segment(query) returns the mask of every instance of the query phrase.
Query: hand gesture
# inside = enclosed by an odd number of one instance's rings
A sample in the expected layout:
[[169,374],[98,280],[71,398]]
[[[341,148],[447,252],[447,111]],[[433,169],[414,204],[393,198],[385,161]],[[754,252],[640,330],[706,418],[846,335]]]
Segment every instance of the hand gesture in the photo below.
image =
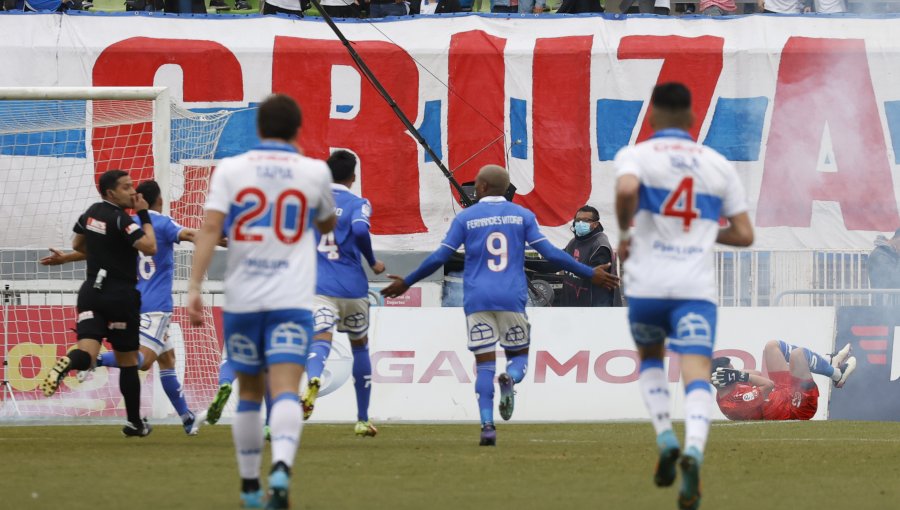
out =
[[203,303],[199,290],[190,290],[188,296],[188,312],[191,323],[194,326],[202,326],[204,322]]
[[711,374],[711,383],[718,388],[725,388],[730,385],[739,382],[747,382],[749,379],[749,374],[735,369],[721,367]]
[[378,260],[377,260],[375,264],[371,266],[372,271],[377,275],[382,273],[386,270],[385,265],[382,261]]
[[138,211],[149,209],[149,205],[140,193],[136,193],[133,198],[133,210]]
[[619,277],[606,271],[611,267],[611,262],[603,265],[595,267],[593,275],[591,279],[592,284],[598,286],[609,289],[614,289],[619,287],[620,281]]
[[385,297],[394,298],[403,294],[410,288],[404,282],[403,277],[388,274],[388,277],[393,281],[386,287],[381,290],[381,295]]
[[53,266],[60,265],[66,263],[65,253],[60,250],[53,248],[49,248],[52,254],[40,259],[39,264],[46,266]]
[[757,0],[757,8],[758,12],[763,12],[765,8],[765,0]]

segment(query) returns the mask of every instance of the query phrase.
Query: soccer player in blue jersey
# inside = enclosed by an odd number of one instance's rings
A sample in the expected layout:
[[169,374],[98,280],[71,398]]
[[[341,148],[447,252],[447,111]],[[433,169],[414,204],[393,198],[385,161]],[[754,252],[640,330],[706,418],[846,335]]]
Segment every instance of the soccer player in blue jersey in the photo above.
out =
[[[168,341],[168,330],[173,311],[172,291],[174,274],[174,245],[183,241],[193,241],[196,231],[181,226],[169,216],[162,214],[162,200],[160,186],[154,181],[148,180],[140,184],[136,189],[150,205],[149,212],[157,239],[157,252],[151,256],[139,253],[137,289],[141,295],[140,349],[138,355],[138,367],[144,371],[149,370],[155,361],[160,367],[160,382],[166,394],[182,421],[185,431],[189,435],[196,435],[200,424],[193,412],[189,410],[175,368],[176,359],[173,344]],[[83,260],[85,255],[76,251],[66,253],[52,249],[53,254],[40,260],[42,265],[54,265]],[[96,366],[119,367],[113,351],[107,351],[96,358]],[[79,379],[83,380],[86,372],[79,372]]]
[[550,261],[582,278],[591,280],[593,284],[609,288],[618,287],[618,277],[607,272],[609,264],[592,268],[577,262],[566,253],[552,245],[540,231],[534,214],[525,208],[507,201],[504,196],[509,186],[509,174],[504,168],[488,164],[478,172],[475,187],[478,203],[464,210],[455,217],[440,247],[433,253],[412,273],[405,278],[389,275],[393,282],[381,291],[385,297],[397,297],[447,262],[461,244],[465,246],[464,291],[464,309],[467,319],[468,347],[475,355],[477,370],[475,386],[482,425],[480,446],[496,445],[496,432],[493,415],[496,356],[495,347],[498,342],[507,354],[506,372],[499,376],[500,397],[499,410],[503,420],[511,419],[514,407],[514,385],[522,381],[526,373],[530,340],[530,325],[526,317],[527,284],[524,266],[526,243]]
[[[655,132],[649,140],[621,150],[616,157],[616,209],[619,228],[619,258],[624,261],[625,289],[629,305],[628,315],[632,334],[640,357],[639,385],[655,431],[659,457],[654,480],[657,486],[670,486],[676,478],[676,463],[680,464],[683,478],[678,501],[679,508],[690,510],[698,508],[700,500],[700,468],[709,430],[713,397],[709,381],[717,315],[717,291],[713,248],[716,243],[748,247],[754,239],[744,191],[735,168],[719,153],[694,141],[688,131],[693,123],[690,91],[680,83],[666,83],[655,87],[651,99],[650,123]],[[679,354],[682,378],[685,386],[685,448],[683,457],[671,425],[669,389],[663,362],[668,337],[668,349]],[[719,220],[723,217],[730,221],[727,227],[719,228]]]
[[352,371],[357,402],[357,422],[354,433],[359,436],[376,436],[377,430],[368,417],[372,371],[368,348],[368,331],[369,321],[368,278],[362,266],[363,258],[376,275],[386,270],[384,264],[375,258],[369,233],[371,206],[367,200],[352,193],[350,189],[356,179],[357,158],[348,151],[340,150],[333,153],[328,160],[333,180],[332,188],[338,221],[333,232],[326,234],[317,234],[318,244],[317,282],[314,317],[315,321],[315,334],[307,360],[308,387],[302,398],[305,420],[311,416],[321,383],[321,376],[330,351],[334,330],[347,333],[350,340],[353,357]]

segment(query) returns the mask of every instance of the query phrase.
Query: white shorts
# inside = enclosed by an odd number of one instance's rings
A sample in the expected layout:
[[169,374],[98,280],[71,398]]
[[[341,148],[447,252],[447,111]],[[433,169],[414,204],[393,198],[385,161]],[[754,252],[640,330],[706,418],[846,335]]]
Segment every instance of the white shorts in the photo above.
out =
[[168,340],[168,330],[172,316],[172,312],[152,312],[140,314],[140,345],[152,350],[158,356],[165,352],[172,350],[175,346]]
[[368,331],[370,301],[366,298],[349,299],[318,295],[314,299],[314,330],[315,334],[330,332],[337,326],[337,331],[347,333],[350,340],[357,340],[366,336]]
[[501,311],[487,311],[485,312],[477,312],[467,315],[468,349],[474,353],[479,354],[493,351],[498,342],[503,349],[510,351],[516,351],[530,347],[530,325],[525,313]]

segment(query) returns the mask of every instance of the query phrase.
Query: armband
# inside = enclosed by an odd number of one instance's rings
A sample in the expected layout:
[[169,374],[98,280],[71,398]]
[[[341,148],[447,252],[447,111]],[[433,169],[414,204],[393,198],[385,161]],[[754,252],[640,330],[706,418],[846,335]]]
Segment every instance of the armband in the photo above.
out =
[[151,224],[151,218],[147,209],[142,210],[136,212],[137,215],[143,225]]

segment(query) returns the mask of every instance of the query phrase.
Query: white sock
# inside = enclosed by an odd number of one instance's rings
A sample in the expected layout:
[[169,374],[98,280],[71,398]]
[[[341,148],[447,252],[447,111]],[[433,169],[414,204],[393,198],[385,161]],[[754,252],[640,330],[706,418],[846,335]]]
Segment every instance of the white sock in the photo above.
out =
[[643,368],[639,376],[639,383],[643,399],[650,416],[652,423],[657,435],[672,429],[670,414],[669,386],[663,367],[652,366]]
[[[241,401],[232,426],[232,434],[236,450],[239,472],[242,479],[258,479],[260,475],[261,455],[264,439],[260,408],[259,404],[253,403],[245,404],[245,401]],[[255,410],[240,409],[245,406],[250,407],[256,406]]]
[[299,446],[303,423],[302,416],[302,409],[297,393],[287,393],[275,398],[271,408],[269,421],[271,437],[272,463],[282,462],[289,467],[293,465],[296,453]]
[[840,368],[834,367],[834,371],[831,377],[833,381],[837,382],[840,381],[840,380],[842,376],[842,372]]
[[699,383],[696,381],[688,385],[688,392],[685,398],[685,451],[694,448],[702,454],[705,448],[710,428],[710,415],[713,397],[708,384],[704,381],[706,387],[697,387],[692,389],[691,385]]

